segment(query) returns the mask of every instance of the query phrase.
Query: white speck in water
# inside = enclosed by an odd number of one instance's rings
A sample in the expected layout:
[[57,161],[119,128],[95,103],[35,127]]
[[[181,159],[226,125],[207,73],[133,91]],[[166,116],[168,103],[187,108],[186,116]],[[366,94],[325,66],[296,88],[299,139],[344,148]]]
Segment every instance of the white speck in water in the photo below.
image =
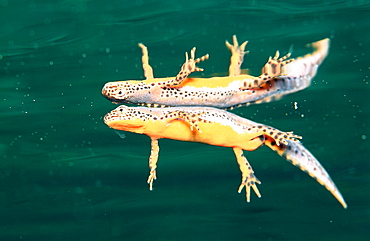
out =
[[366,135],[362,135],[361,138],[364,140],[366,140],[367,136],[366,138]]
[[298,103],[296,102],[294,102],[294,109],[298,109]]

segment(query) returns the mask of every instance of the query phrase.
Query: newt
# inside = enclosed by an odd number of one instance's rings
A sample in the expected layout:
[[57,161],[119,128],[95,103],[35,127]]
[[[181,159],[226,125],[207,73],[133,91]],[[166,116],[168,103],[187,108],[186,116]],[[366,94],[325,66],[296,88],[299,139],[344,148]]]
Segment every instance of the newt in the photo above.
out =
[[150,173],[147,181],[151,191],[153,188],[153,183],[157,176],[156,172],[159,153],[158,139],[164,138],[183,141],[204,143],[212,145],[232,148],[236,157],[242,175],[242,179],[238,190],[239,194],[245,186],[246,192],[246,201],[250,203],[251,187],[258,197],[262,197],[261,196],[256,184],[262,183],[256,177],[252,168],[245,156],[242,150],[253,151],[265,144],[295,166],[306,172],[329,191],[341,204],[345,209],[347,205],[338,189],[327,172],[320,163],[300,142],[301,137],[290,132],[284,132],[266,125],[260,124],[220,109],[209,107],[167,107],[163,108],[131,107],[122,105],[105,115],[104,120],[105,124],[116,130],[126,131],[141,134],[145,134],[151,138],[151,153],[149,159],[149,163]]
[[139,44],[142,50],[142,63],[144,72],[145,80],[140,81],[134,80],[110,82],[106,83],[102,90],[103,96],[116,104],[123,103],[143,105],[150,107],[179,106],[207,106],[226,109],[231,109],[252,104],[262,103],[280,99],[284,95],[299,91],[304,89],[310,85],[312,79],[316,74],[318,67],[328,54],[329,46],[329,39],[325,39],[315,42],[310,45],[314,50],[313,52],[297,59],[290,59],[290,53],[280,58],[278,50],[274,57],[270,57],[265,65],[262,69],[261,75],[256,77],[244,74],[241,66],[246,53],[245,49],[247,41],[239,45],[236,36],[233,35],[233,45],[226,41],[226,45],[231,52],[231,56],[228,76],[221,77],[201,78],[191,78],[187,77],[193,72],[204,71],[195,65],[209,58],[208,54],[199,58],[195,58],[196,47],[190,51],[190,58],[186,52],[186,59],[179,72],[175,77],[161,78],[154,78],[153,74],[153,70],[149,63],[149,59],[147,47],[142,44]]

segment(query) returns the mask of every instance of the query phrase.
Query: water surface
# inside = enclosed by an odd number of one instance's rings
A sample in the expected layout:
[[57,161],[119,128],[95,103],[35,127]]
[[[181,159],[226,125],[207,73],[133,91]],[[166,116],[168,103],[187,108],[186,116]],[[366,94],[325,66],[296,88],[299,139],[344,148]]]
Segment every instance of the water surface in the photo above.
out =
[[[369,124],[370,111],[368,97],[369,93],[369,1],[305,1],[301,4],[287,1],[146,1],[41,1],[1,0],[0,5],[0,87],[1,91],[0,186],[0,240],[276,240],[365,240],[369,237],[370,209]],[[341,191],[349,206],[345,211],[328,191],[308,176],[265,147],[253,152],[245,153],[262,183],[259,187],[262,194],[261,200],[252,194],[252,203],[246,203],[244,194],[236,193],[241,178],[232,149],[160,139],[161,150],[155,191],[150,192],[146,183],[150,142],[148,137],[129,133],[122,139],[102,123],[102,116],[116,107],[100,95],[101,88],[108,80],[143,79],[140,50],[136,43],[143,42],[148,46],[155,77],[175,76],[184,60],[184,53],[196,45],[198,56],[210,53],[210,59],[198,65],[206,70],[193,76],[210,76],[228,73],[229,53],[224,44],[235,33],[240,41],[249,40],[247,48],[250,52],[245,58],[244,68],[249,68],[252,74],[258,75],[267,58],[278,49],[286,54],[293,44],[293,57],[307,54],[305,44],[328,37],[332,39],[330,53],[320,68],[310,88],[279,101],[235,110],[235,114],[287,131],[293,130],[304,137],[303,143],[324,165]]]

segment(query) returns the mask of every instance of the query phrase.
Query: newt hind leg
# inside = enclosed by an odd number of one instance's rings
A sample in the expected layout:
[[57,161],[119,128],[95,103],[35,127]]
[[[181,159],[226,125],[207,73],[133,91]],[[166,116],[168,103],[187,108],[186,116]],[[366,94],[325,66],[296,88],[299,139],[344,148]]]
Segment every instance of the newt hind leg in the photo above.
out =
[[283,70],[283,66],[284,66],[294,61],[294,59],[289,59],[291,53],[289,53],[283,57],[279,58],[279,52],[278,50],[273,58],[269,57],[268,61],[262,69],[262,73],[259,77],[248,78],[243,81],[240,90],[246,90],[252,88],[256,88],[260,87],[264,84],[267,83],[277,77],[282,76],[286,74]]
[[291,57],[291,52],[286,55],[280,58],[279,57],[279,51],[276,51],[276,53],[274,57],[273,58],[269,57],[268,61],[262,69],[262,75],[260,76],[267,76],[274,77],[282,75],[284,75],[282,68],[283,66],[290,63],[294,61],[294,59],[289,59],[290,55]]
[[243,150],[239,148],[234,147],[233,150],[235,154],[240,170],[242,173],[242,180],[240,185],[238,189],[239,194],[245,186],[246,190],[246,202],[250,202],[251,187],[258,197],[260,198],[261,196],[256,184],[261,184],[261,182],[257,179],[251,166],[246,158],[243,153]]
[[248,41],[243,42],[240,46],[239,46],[236,35],[233,35],[233,44],[231,44],[227,41],[226,40],[226,45],[229,50],[231,51],[232,55],[230,59],[229,74],[229,76],[237,76],[241,74],[241,66],[243,62],[244,56],[245,54],[249,52],[250,51],[244,51]]
[[286,145],[288,144],[287,140],[298,142],[298,139],[302,139],[302,137],[298,135],[293,134],[293,132],[284,132],[274,128],[268,126],[262,125],[257,125],[259,126],[255,126],[248,128],[248,131],[256,131],[261,132],[266,136],[271,138],[274,139],[275,142],[277,146],[280,146],[282,144]]

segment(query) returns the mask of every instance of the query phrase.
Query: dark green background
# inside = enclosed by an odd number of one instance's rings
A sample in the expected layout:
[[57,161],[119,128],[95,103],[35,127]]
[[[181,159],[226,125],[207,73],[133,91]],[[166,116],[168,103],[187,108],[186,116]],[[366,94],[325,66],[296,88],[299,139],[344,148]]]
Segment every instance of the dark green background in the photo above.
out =
[[[35,1],[0,0],[0,122],[0,240],[274,240],[367,240],[370,234],[369,99],[369,47],[370,3],[365,0],[337,1],[263,1],[255,0],[235,1],[217,0],[201,1],[159,1],[39,0]],[[198,56],[209,53],[210,59],[200,64],[206,70],[192,76],[209,76],[228,73],[229,53],[224,44],[234,33],[240,41],[249,40],[248,51],[243,67],[258,75],[267,58],[278,49],[285,54],[294,45],[293,57],[310,52],[303,45],[328,37],[332,39],[330,53],[309,88],[279,101],[235,110],[238,115],[287,131],[293,130],[304,137],[303,143],[324,165],[341,191],[349,206],[346,210],[322,187],[307,175],[291,165],[266,147],[246,154],[262,184],[259,188],[263,196],[259,200],[253,193],[251,203],[246,203],[244,194],[237,194],[240,176],[232,149],[160,139],[161,148],[157,181],[153,192],[149,191],[146,183],[150,146],[149,137],[129,133],[122,139],[102,123],[102,116],[116,107],[100,95],[101,87],[110,80],[143,79],[140,50],[136,44],[141,41],[148,46],[154,73],[158,77],[175,76],[184,60],[184,53],[196,45]],[[298,103],[298,109],[294,109],[294,102]]]

